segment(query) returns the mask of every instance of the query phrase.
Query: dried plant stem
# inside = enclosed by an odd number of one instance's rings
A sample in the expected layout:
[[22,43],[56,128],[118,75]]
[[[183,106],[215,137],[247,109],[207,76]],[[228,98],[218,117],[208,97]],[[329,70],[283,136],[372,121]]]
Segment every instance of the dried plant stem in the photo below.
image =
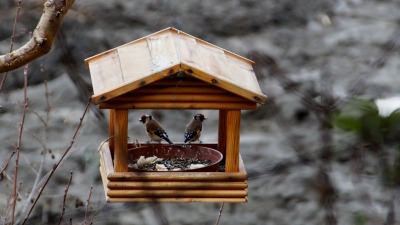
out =
[[[17,5],[17,9],[15,18],[14,22],[12,35],[11,38],[10,48],[9,52],[12,52],[13,47],[14,43],[16,30],[16,26],[18,22],[19,15],[21,7],[21,0],[19,0]],[[6,71],[3,75],[0,85],[0,93],[2,90],[7,77],[8,73]]]
[[65,211],[66,200],[69,188],[72,181],[73,173],[71,170],[70,175],[69,181],[65,190],[64,193],[62,208],[62,212],[60,217],[59,224],[60,225],[62,221]]
[[219,212],[216,223],[216,225],[219,225],[220,217],[221,219],[222,211],[224,206],[224,202],[222,203],[221,204],[221,208],[220,206]]
[[28,63],[25,67],[24,72],[24,107],[23,109],[21,121],[19,125],[19,131],[17,145],[14,151],[16,155],[15,164],[14,179],[13,194],[14,200],[12,203],[12,221],[11,219],[12,224],[14,224],[15,216],[15,212],[17,196],[17,188],[18,174],[19,160],[19,156],[22,140],[22,136],[28,105],[27,89],[28,87],[28,71],[29,67]]
[[89,211],[90,202],[91,194],[92,196],[92,191],[93,187],[90,188],[89,196],[86,202],[86,208],[85,212],[84,223],[85,225],[88,224],[87,219],[87,215]]
[[[21,1],[22,0],[18,1],[17,10],[14,22],[12,36],[11,35],[10,51],[8,52],[11,52],[13,48],[15,36],[16,30],[16,25],[18,21],[20,9],[21,9]],[[5,171],[8,166],[9,163],[11,159],[15,153],[15,151],[13,151],[13,152],[8,159],[6,164],[4,168],[1,170],[0,174],[1,174]],[[1,92],[4,85],[5,81],[7,77],[7,73],[6,71],[3,75],[2,80],[0,84],[0,92]]]
[[[44,130],[45,136],[43,141],[38,137],[35,135],[32,136],[41,144],[43,149],[43,153],[38,171],[36,173],[36,177],[34,183],[30,192],[28,196],[25,201],[24,206],[23,206],[20,214],[24,215],[30,205],[30,203],[33,198],[36,194],[37,192],[37,188],[40,184],[43,178],[42,177],[43,170],[45,159],[46,159],[47,147],[46,145],[48,137],[48,123],[50,116],[50,111],[49,94],[47,84],[45,81],[45,95],[47,107],[46,108],[46,119],[44,119],[36,112],[28,108],[29,111],[34,113],[43,124],[44,126]],[[45,80],[44,68],[43,70],[43,65],[41,65],[41,71]]]
[[53,168],[41,188],[39,188],[39,192],[32,205],[23,222],[22,225],[24,225],[29,217],[34,208],[37,203],[49,181],[52,177],[58,167],[64,159],[72,147],[75,141],[77,135],[82,125],[83,120],[88,110],[91,103],[91,99],[90,98],[86,105],[85,109],[79,123],[71,140],[70,143],[59,160],[56,164],[54,164]]

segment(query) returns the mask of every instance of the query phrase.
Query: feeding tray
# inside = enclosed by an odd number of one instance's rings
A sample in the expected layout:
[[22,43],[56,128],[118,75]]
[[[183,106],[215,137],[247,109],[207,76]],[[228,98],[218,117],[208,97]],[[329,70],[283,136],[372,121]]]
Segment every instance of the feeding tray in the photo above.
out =
[[[163,172],[144,172],[140,171],[116,172],[114,168],[114,163],[109,146],[109,142],[105,142],[100,145],[99,151],[100,155],[100,170],[103,181],[106,198],[107,202],[129,202],[133,201],[140,202],[149,202],[153,201],[164,202],[247,202],[247,176],[241,156],[239,162],[240,167],[238,172],[214,172],[184,171],[173,172],[169,171]],[[217,144],[206,143],[208,144],[191,144],[191,149],[219,149]],[[140,144],[143,146],[136,148],[134,144],[128,143],[129,152],[133,152],[136,150],[152,149],[154,144]],[[168,149],[171,145],[161,144],[157,144],[157,149]]]
[[[180,171],[201,172],[216,172],[223,157],[223,155],[218,151],[214,149],[206,147],[193,145],[184,145],[176,146],[178,145],[171,146],[159,145],[149,145],[128,150],[128,171],[155,171],[162,172],[171,171],[176,172]],[[148,158],[154,156],[159,159],[158,161],[142,167],[137,164],[140,157]],[[202,168],[195,168],[200,167]]]

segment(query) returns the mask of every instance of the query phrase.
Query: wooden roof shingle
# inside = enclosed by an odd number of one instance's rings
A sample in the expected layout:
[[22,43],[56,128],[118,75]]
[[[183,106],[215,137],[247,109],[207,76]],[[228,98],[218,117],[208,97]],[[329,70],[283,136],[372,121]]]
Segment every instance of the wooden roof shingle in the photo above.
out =
[[93,98],[94,103],[98,104],[169,76],[175,75],[179,71],[183,71],[185,75],[193,77],[257,103],[264,104],[266,100],[266,96],[262,93],[253,69],[254,62],[197,38],[178,30],[174,28],[168,28],[86,59],[85,62],[90,71],[94,93]]

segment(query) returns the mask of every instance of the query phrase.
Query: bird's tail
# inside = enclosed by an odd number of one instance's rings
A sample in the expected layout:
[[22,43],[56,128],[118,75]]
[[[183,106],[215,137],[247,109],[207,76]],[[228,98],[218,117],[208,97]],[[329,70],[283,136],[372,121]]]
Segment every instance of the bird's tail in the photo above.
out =
[[164,136],[165,137],[161,137],[166,141],[171,145],[174,145],[172,141],[169,140],[169,138]]

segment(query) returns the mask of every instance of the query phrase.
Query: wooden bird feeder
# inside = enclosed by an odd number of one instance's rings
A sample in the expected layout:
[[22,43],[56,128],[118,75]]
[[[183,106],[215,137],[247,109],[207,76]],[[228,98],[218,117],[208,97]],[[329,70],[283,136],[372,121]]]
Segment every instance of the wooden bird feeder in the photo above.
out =
[[[264,104],[267,96],[262,94],[252,66],[254,62],[178,30],[173,28],[168,28],[84,60],[90,71],[94,93],[92,101],[102,109],[109,109],[109,141],[100,145],[100,169],[107,201],[111,202],[150,201],[173,202],[247,202],[247,174],[239,152],[241,110],[256,110],[257,103]],[[197,145],[216,149],[224,155],[225,171],[221,172],[134,172],[128,171],[128,150],[136,147],[128,141],[128,111],[136,109],[202,109],[219,110],[218,143],[202,143]],[[160,146],[164,144],[152,144]]]

